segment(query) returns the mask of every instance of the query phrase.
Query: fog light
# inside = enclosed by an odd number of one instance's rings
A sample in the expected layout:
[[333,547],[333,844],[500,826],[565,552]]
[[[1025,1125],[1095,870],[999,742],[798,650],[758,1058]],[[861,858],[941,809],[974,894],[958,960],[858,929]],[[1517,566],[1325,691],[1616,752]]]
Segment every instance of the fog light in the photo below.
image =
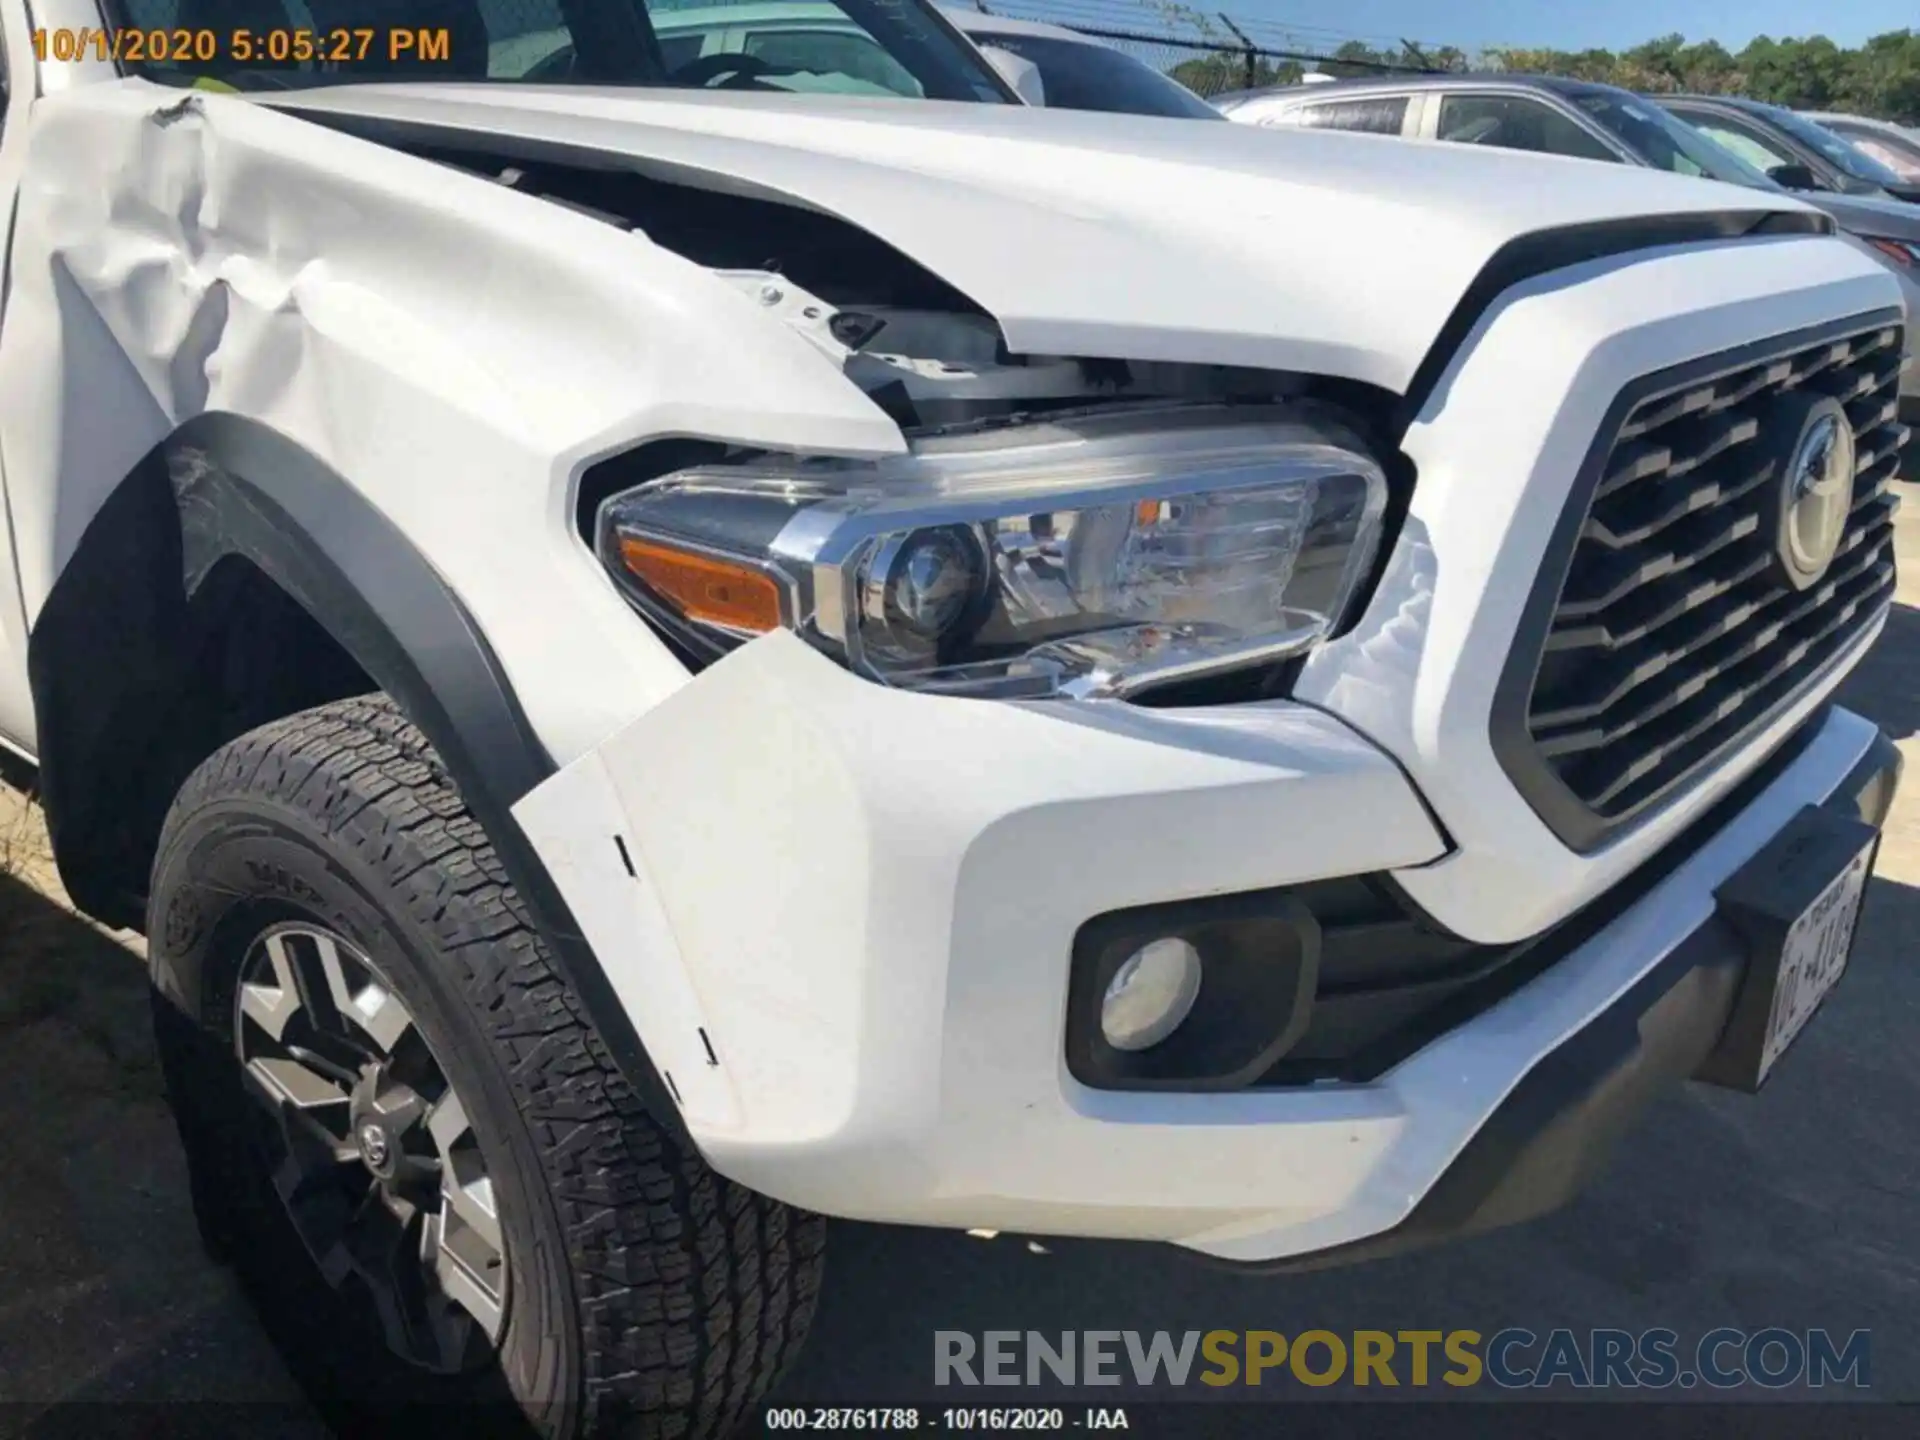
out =
[[1162,937],[1138,949],[1123,962],[1109,984],[1101,1005],[1101,1026],[1104,1039],[1113,1048],[1124,1051],[1146,1050],[1166,1039],[1189,1016],[1200,989],[1202,964],[1198,951],[1188,941],[1175,937]]

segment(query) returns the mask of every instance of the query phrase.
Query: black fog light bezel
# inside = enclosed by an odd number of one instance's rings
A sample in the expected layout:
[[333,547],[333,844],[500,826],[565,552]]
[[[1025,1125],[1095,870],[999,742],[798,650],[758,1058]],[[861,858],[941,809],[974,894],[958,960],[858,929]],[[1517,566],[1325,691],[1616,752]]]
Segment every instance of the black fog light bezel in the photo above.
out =
[[[1210,1091],[1243,1089],[1259,1079],[1307,1031],[1318,983],[1321,946],[1320,925],[1310,909],[1287,889],[1135,907],[1099,916],[1081,925],[1072,945],[1065,1047],[1069,1074],[1091,1089],[1131,1091]],[[1101,1026],[1100,1009],[1109,984],[1124,962],[1141,947],[1163,937],[1183,939],[1198,951],[1202,966],[1199,991],[1188,1018],[1162,1042],[1144,1050],[1123,1051],[1106,1042]]]

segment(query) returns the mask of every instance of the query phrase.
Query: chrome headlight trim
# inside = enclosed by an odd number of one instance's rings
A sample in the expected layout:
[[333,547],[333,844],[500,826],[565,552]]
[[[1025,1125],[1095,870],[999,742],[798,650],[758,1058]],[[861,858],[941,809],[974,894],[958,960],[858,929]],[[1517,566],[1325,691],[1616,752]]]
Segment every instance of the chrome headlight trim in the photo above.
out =
[[[1345,428],[1305,406],[1155,406],[1057,416],[1023,424],[970,427],[918,437],[908,455],[869,461],[762,456],[738,465],[695,466],[616,495],[602,505],[596,532],[602,557],[630,597],[637,587],[608,541],[617,531],[733,556],[742,564],[781,575],[792,592],[793,628],[871,680],[944,693],[1124,697],[1177,680],[1267,663],[1303,652],[1350,620],[1381,545],[1387,487],[1383,468]],[[994,644],[948,652],[917,672],[877,660],[871,642],[876,602],[861,568],[883,546],[950,529],[971,532],[985,551],[983,581],[994,607]],[[761,502],[770,512],[750,546],[723,540],[686,517],[717,500],[732,508]],[[1056,614],[1035,610],[1021,583],[1043,574]],[[1085,559],[1091,548],[1106,556],[1105,566]]]

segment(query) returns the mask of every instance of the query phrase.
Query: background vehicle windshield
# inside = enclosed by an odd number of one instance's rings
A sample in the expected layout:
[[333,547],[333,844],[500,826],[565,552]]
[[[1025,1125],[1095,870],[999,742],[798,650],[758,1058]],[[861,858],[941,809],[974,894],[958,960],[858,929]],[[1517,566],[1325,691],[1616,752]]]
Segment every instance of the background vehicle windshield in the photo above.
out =
[[1920,183],[1920,138],[1909,139],[1888,130],[1855,126],[1837,121],[1821,121],[1822,126],[1849,142],[1853,147],[1900,175],[1907,184]]
[[653,87],[890,96],[1017,104],[1008,87],[922,0],[624,0],[106,0],[109,21],[133,33],[120,37],[121,68],[164,84],[215,81],[243,91],[393,80]]
[[1763,172],[1655,104],[1605,90],[1569,92],[1571,101],[1653,166],[1686,175],[1709,178],[1754,188],[1781,189]]
[[1102,45],[1028,34],[995,32],[975,26],[968,29],[974,43],[1002,48],[1032,63],[1040,73],[1046,107],[1198,119],[1225,119],[1220,112],[1174,80],[1126,54]]
[[1775,125],[1821,155],[1825,160],[1850,178],[1877,187],[1900,187],[1903,183],[1897,173],[1825,128],[1785,109],[1768,106],[1767,117]]

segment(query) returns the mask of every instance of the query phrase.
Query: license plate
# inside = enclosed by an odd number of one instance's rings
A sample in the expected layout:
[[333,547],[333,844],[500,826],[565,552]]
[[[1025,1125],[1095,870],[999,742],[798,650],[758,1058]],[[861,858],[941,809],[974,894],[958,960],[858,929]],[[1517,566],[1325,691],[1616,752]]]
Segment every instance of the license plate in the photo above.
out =
[[1847,967],[1872,856],[1871,846],[1858,852],[1845,871],[1830,882],[1819,898],[1794,921],[1782,949],[1780,970],[1760,1061],[1759,1078],[1762,1082],[1777,1060],[1800,1033]]
[[1879,837],[1877,829],[1849,815],[1809,805],[1715,893],[1720,917],[1741,937],[1746,963],[1726,1028],[1695,1078],[1753,1093],[1757,1091],[1845,972]]

